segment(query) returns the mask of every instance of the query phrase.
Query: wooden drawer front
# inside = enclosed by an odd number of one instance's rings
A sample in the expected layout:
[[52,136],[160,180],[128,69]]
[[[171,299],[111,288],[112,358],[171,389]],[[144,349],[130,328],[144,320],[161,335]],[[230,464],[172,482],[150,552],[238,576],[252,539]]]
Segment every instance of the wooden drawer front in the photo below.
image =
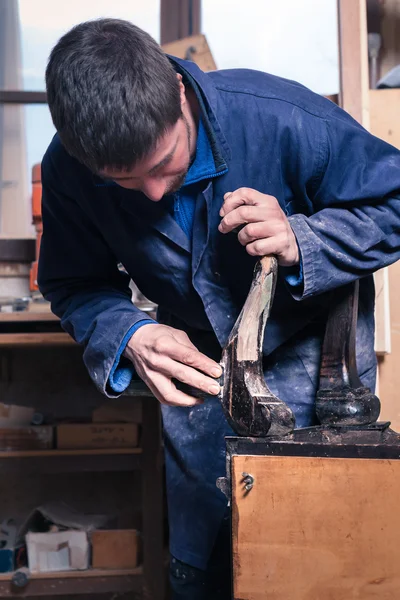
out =
[[[316,458],[267,456],[232,456],[232,492],[234,575],[234,598],[242,600],[398,600],[400,596],[399,548],[400,544],[400,460]],[[250,473],[254,478],[253,488],[246,494],[242,480],[244,473]]]

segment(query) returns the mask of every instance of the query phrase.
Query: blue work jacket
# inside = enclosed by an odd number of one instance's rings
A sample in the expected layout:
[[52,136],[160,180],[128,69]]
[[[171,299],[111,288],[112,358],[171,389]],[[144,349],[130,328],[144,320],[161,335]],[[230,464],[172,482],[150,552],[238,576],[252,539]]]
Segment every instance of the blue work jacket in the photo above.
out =
[[[213,154],[216,172],[196,199],[192,244],[163,204],[149,201],[143,194],[105,183],[67,154],[56,135],[42,163],[43,199],[43,234],[39,270],[39,286],[67,331],[84,347],[84,361],[94,382],[101,392],[114,396],[107,382],[125,335],[134,324],[146,317],[132,304],[128,284],[131,277],[146,296],[159,305],[158,321],[186,331],[199,349],[217,360],[248,293],[256,258],[249,256],[234,233],[225,235],[218,232],[219,212],[225,192],[246,186],[276,197],[289,219],[301,252],[303,285],[291,288],[281,268],[275,299],[265,338],[264,358],[266,378],[271,390],[292,406],[299,427],[313,423],[321,344],[331,289],[360,278],[361,295],[357,336],[358,366],[362,380],[373,388],[375,377],[373,294],[372,272],[399,259],[400,201],[400,153],[393,147],[369,134],[340,108],[297,83],[252,70],[230,70],[204,73],[193,63],[171,58],[176,69],[196,92]],[[216,398],[211,398],[202,405],[191,408],[162,407],[165,440],[171,552],[178,559],[204,569],[222,517],[226,509],[226,500],[215,484],[216,478],[225,473],[224,435],[231,433]],[[128,276],[117,267],[122,262]]]

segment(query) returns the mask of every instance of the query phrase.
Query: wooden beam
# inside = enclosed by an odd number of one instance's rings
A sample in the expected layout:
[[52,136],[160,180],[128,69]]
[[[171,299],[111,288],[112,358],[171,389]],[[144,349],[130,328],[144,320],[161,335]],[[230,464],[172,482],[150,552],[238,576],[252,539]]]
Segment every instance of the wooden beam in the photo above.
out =
[[165,44],[171,42],[200,33],[201,11],[201,0],[161,0],[161,44]]
[[205,36],[201,34],[184,38],[181,40],[162,45],[164,52],[173,56],[195,62],[203,71],[209,71],[216,70],[217,67],[209,47]]
[[[345,110],[364,127],[370,131],[370,100],[368,54],[367,12],[366,0],[338,0],[340,87],[340,106]],[[389,284],[387,275],[381,270],[374,275],[376,289],[380,292],[376,295],[376,317],[375,348],[378,353],[390,353],[390,325],[388,313]]]
[[339,46],[340,86],[340,106],[366,128],[369,128],[369,99],[368,54],[367,31],[366,0],[338,0]]

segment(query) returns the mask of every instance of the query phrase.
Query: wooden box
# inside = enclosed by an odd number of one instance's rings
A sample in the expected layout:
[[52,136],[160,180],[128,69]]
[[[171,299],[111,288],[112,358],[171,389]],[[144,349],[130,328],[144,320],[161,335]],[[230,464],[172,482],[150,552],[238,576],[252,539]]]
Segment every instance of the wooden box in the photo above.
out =
[[128,569],[135,568],[138,563],[138,532],[135,530],[97,530],[91,533],[92,555],[92,567],[100,569]]
[[53,448],[54,440],[54,431],[52,426],[49,426],[28,426],[0,427],[0,451],[42,450],[51,449]]
[[112,401],[108,400],[92,412],[92,421],[95,423],[118,423],[123,422],[142,423],[142,398],[126,397],[120,397],[122,398],[113,399]]
[[127,423],[101,424],[86,423],[82,424],[62,424],[57,426],[57,447],[60,449],[92,449],[115,448],[130,448],[137,447],[139,436],[139,426],[134,423]]
[[[245,438],[228,441],[228,462],[231,480],[234,600],[240,600],[396,600],[400,598],[399,543],[400,537],[400,521],[398,505],[400,493],[400,450],[398,436],[394,446],[379,446],[372,442],[357,446],[297,443],[288,441],[249,440]],[[250,489],[246,489],[245,477],[251,476]]]

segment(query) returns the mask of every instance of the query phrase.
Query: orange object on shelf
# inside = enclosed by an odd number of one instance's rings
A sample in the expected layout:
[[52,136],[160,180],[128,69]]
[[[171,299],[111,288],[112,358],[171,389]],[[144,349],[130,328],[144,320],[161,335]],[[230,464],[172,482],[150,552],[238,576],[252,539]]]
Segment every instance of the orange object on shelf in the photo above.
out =
[[32,265],[30,271],[30,290],[33,291],[37,291],[38,289],[37,276],[38,278],[38,261],[35,261]]
[[36,249],[36,260],[32,265],[30,273],[30,291],[38,291],[37,279],[39,254],[40,250],[40,245],[42,233],[42,213],[41,208],[42,194],[41,171],[41,164],[40,163],[33,165],[32,172],[32,211],[33,223],[37,232]]

